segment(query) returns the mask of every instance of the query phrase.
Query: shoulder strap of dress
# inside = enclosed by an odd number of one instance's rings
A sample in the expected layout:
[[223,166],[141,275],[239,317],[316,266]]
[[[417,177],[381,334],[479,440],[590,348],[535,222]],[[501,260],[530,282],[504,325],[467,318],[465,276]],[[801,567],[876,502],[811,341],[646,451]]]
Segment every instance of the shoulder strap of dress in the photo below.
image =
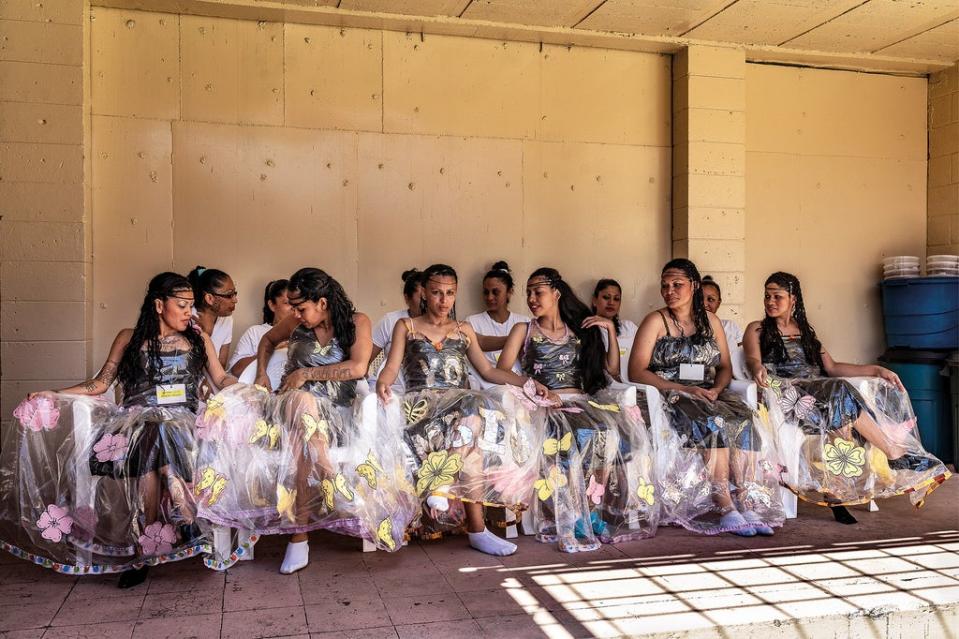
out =
[[664,313],[662,311],[658,311],[656,312],[660,315],[663,322],[664,327],[666,331],[667,336],[670,336],[670,331],[668,323]]
[[415,330],[413,324],[413,318],[402,318],[407,322],[408,334],[408,338],[411,339],[415,338]]

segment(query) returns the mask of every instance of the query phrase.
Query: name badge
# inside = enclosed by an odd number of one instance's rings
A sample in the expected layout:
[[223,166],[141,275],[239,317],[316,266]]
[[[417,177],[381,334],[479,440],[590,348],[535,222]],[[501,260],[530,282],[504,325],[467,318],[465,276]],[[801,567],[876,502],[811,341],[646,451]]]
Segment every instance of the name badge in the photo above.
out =
[[705,377],[705,366],[702,364],[680,364],[679,377],[681,380],[688,381],[703,381]]
[[171,384],[169,385],[158,385],[156,389],[157,405],[181,404],[186,402],[186,389],[184,384]]

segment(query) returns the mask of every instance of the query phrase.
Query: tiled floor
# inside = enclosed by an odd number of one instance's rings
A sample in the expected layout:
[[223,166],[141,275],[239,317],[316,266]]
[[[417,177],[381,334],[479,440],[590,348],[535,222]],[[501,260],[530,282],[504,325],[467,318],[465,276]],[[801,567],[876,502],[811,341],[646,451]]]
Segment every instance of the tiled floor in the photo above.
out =
[[699,537],[677,529],[662,529],[656,538],[569,556],[527,538],[520,539],[520,552],[502,560],[470,551],[463,537],[413,545],[397,553],[360,553],[356,541],[326,534],[313,537],[311,566],[293,577],[276,572],[284,549],[283,539],[265,538],[256,547],[256,559],[223,573],[213,573],[196,560],[153,568],[147,583],[131,590],[117,590],[114,577],[73,578],[55,574],[4,554],[0,558],[0,638],[174,638],[343,637],[361,639],[521,637],[603,637],[702,630],[715,626],[765,622],[786,623],[799,618],[900,608],[906,610],[959,604],[959,483],[954,478],[932,496],[926,508],[915,512],[904,497],[882,503],[878,514],[855,508],[858,526],[836,525],[827,510],[802,505],[800,516],[773,538]]

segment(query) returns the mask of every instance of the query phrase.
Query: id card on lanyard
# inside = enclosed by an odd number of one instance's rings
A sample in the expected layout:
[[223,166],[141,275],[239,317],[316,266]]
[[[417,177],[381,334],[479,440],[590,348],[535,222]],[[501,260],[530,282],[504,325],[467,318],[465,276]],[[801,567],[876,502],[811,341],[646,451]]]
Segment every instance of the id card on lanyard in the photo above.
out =
[[683,363],[680,364],[679,375],[680,380],[687,381],[704,381],[705,377],[705,366],[702,364],[687,364]]
[[156,388],[157,405],[170,405],[186,403],[186,389],[184,384],[170,384],[168,385],[158,385]]

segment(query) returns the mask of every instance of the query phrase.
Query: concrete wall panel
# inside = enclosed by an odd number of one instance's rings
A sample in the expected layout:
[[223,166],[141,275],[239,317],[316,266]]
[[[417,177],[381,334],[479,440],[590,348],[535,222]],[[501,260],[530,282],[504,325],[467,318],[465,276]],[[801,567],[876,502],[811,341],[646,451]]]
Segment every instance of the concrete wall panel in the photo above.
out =
[[52,104],[82,105],[82,68],[75,66],[22,62],[0,61],[0,100]]

